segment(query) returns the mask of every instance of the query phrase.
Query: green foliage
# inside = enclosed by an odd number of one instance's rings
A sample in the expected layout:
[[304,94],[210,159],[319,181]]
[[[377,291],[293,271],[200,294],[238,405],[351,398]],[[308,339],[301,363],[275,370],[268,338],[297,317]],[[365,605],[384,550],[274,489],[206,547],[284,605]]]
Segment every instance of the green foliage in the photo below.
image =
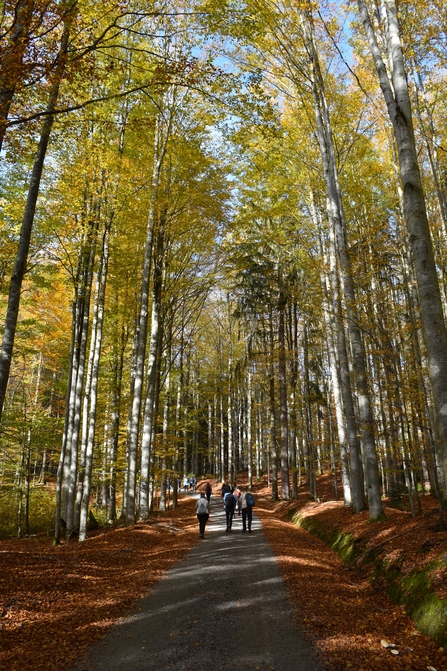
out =
[[[54,498],[52,493],[45,486],[36,486],[30,488],[30,514],[29,519],[31,536],[38,533],[46,533],[54,515]],[[18,523],[18,493],[15,487],[4,487],[0,492],[0,539],[17,535]]]

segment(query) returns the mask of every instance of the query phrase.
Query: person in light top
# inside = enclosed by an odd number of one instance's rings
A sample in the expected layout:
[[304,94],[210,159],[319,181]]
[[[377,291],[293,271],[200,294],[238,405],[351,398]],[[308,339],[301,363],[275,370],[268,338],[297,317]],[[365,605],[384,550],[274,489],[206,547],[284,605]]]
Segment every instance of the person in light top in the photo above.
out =
[[251,533],[252,519],[252,506],[248,505],[246,499],[247,492],[245,488],[241,488],[240,502],[242,514],[242,521],[243,525],[242,532],[246,532],[248,525],[248,532]]
[[196,514],[199,521],[200,538],[204,539],[204,535],[206,524],[209,518],[209,505],[208,501],[205,496],[205,493],[201,493],[199,498],[196,504]]

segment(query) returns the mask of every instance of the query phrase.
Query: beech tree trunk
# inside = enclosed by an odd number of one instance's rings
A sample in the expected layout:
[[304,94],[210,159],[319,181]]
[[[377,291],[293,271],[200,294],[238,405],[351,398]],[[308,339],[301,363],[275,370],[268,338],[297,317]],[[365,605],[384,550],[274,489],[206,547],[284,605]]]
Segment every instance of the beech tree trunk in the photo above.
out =
[[93,453],[95,436],[99,369],[102,342],[105,292],[108,270],[110,225],[108,225],[104,233],[101,260],[98,283],[98,294],[95,302],[92,332],[93,354],[88,419],[88,427],[82,495],[80,512],[79,535],[79,540],[83,541],[86,537],[92,475]]
[[381,498],[374,430],[373,413],[368,386],[365,349],[356,312],[356,299],[346,236],[346,229],[337,171],[329,111],[325,97],[324,84],[320,68],[313,30],[312,18],[309,11],[305,21],[306,41],[311,69],[311,79],[318,139],[323,164],[326,188],[328,220],[335,233],[341,278],[346,303],[353,360],[353,368],[357,393],[363,462],[367,488],[370,519],[377,520],[384,514]]
[[54,120],[54,112],[59,95],[59,91],[66,65],[70,28],[70,17],[68,15],[63,32],[47,106],[45,119],[42,126],[39,142],[35,157],[20,234],[18,250],[12,276],[10,282],[8,302],[0,358],[0,424],[2,416],[11,364],[14,345],[22,286],[27,264],[32,231],[45,158]]
[[284,320],[284,315],[285,301],[281,292],[279,300],[279,319],[278,338],[279,352],[278,361],[279,379],[280,401],[281,450],[281,498],[287,501],[290,497],[289,468],[288,464],[289,454],[289,448],[288,411],[286,373],[285,337]]
[[157,237],[157,248],[155,262],[151,317],[151,329],[149,349],[149,358],[147,368],[147,387],[145,403],[141,447],[141,470],[140,503],[139,515],[141,519],[147,519],[150,510],[149,493],[150,471],[152,440],[154,425],[154,416],[156,404],[156,395],[158,387],[156,383],[159,366],[159,359],[158,354],[160,347],[160,340],[162,332],[161,325],[161,307],[162,273],[163,245],[164,233],[159,230]]
[[[151,182],[151,194],[147,222],[147,226],[140,294],[140,308],[138,320],[138,337],[133,385],[133,395],[131,405],[127,451],[127,483],[125,495],[125,511],[126,521],[129,525],[135,523],[136,517],[136,479],[138,444],[146,351],[149,299],[149,288],[150,284],[154,230],[157,218],[156,212],[161,174],[168,143],[172,121],[170,111],[161,105],[157,114],[154,141],[154,151]],[[167,127],[165,118],[164,114],[168,115]]]
[[444,487],[447,479],[447,333],[445,325],[440,292],[419,167],[414,132],[411,105],[395,0],[382,0],[381,5],[383,18],[386,22],[385,31],[388,55],[391,59],[391,80],[384,63],[365,0],[358,0],[359,11],[376,69],[381,89],[385,99],[397,146],[400,172],[403,190],[404,212],[408,228],[417,284],[422,320],[424,339],[427,352],[429,373],[436,415],[436,419],[440,443],[438,451],[444,471]]

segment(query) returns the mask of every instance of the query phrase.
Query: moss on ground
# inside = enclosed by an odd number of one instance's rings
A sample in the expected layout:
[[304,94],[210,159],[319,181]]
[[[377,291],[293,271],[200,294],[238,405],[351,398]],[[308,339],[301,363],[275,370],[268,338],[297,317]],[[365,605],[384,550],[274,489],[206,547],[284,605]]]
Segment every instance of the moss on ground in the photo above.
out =
[[[370,580],[384,579],[387,594],[394,603],[405,606],[407,612],[413,620],[418,630],[429,636],[443,647],[447,649],[447,600],[441,599],[430,589],[435,575],[447,565],[447,555],[442,555],[419,570],[415,570],[405,575],[402,570],[402,561],[392,563],[379,558],[374,549],[363,557],[362,564],[372,562],[375,566]],[[310,516],[305,517],[301,515],[300,511],[293,511],[290,515],[292,522],[321,539],[337,552],[344,563],[351,564],[362,556],[362,549],[360,545],[361,539],[355,539],[351,533],[343,533]]]
[[373,580],[380,578],[385,580],[387,594],[393,602],[405,606],[406,611],[412,618],[419,630],[438,642],[442,647],[447,648],[447,600],[441,599],[430,589],[435,575],[447,564],[446,557],[442,556],[426,565],[423,569],[413,571],[404,576],[401,564],[379,561],[375,561],[375,569],[371,578]]
[[352,563],[360,554],[356,541],[351,533],[345,533],[341,532],[336,529],[332,529],[322,522],[311,517],[303,517],[300,513],[295,511],[292,517],[293,523],[315,535],[325,542],[334,550],[338,553],[343,562],[348,563]]

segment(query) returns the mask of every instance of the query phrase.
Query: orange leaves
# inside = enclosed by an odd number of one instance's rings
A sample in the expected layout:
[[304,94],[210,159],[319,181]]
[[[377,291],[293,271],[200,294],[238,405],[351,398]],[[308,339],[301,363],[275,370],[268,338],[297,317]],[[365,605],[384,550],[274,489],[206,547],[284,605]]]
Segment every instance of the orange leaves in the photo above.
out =
[[[367,576],[358,571],[351,570],[339,559],[338,555],[317,538],[297,527],[287,520],[287,510],[295,510],[300,504],[302,515],[307,508],[315,519],[340,532],[351,532],[370,547],[388,537],[390,543],[384,545],[385,551],[391,553],[398,551],[409,566],[421,560],[418,550],[425,541],[426,535],[430,536],[434,533],[431,529],[417,526],[410,516],[398,511],[387,510],[388,520],[374,525],[369,524],[367,514],[354,515],[340,503],[330,502],[324,504],[306,503],[304,492],[299,499],[280,508],[266,497],[257,509],[264,526],[264,530],[286,582],[287,588],[299,622],[307,631],[328,661],[326,667],[332,671],[389,671],[425,671],[430,664],[438,670],[445,667],[445,656],[436,643],[421,634],[414,636],[414,624],[402,607],[393,605],[379,587],[370,583]],[[320,495],[331,495],[325,488],[331,481],[320,478],[318,489]],[[395,531],[404,530],[408,525],[412,528],[410,533],[397,536]],[[281,525],[271,514],[274,509],[282,518]],[[428,499],[424,499],[423,504],[434,505]]]
[[[83,654],[89,644],[103,636],[107,628],[130,607],[133,601],[146,592],[168,567],[182,558],[185,553],[196,541],[196,525],[189,527],[193,513],[193,501],[188,501],[164,517],[162,521],[173,520],[179,533],[173,534],[158,526],[155,515],[150,521],[131,528],[111,530],[97,533],[84,544],[73,543],[52,547],[51,539],[2,541],[0,547],[2,566],[0,577],[0,668],[4,671],[60,671]],[[42,654],[35,655],[37,643]]]

